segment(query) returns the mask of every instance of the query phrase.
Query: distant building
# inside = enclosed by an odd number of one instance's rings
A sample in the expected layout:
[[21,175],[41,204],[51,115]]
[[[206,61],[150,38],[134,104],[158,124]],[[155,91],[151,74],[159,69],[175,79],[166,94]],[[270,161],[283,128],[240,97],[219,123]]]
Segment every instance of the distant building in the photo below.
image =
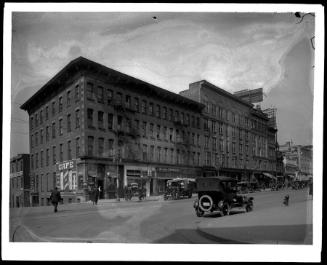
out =
[[219,174],[231,176],[241,180],[257,181],[262,183],[276,180],[276,140],[277,128],[269,126],[270,120],[266,114],[258,108],[254,108],[252,104],[243,100],[243,98],[228,92],[204,80],[189,84],[189,89],[181,92],[179,94],[204,104],[205,108],[203,112],[204,126],[205,150],[205,162],[206,166],[219,170]]
[[304,145],[296,145],[291,141],[289,141],[279,147],[279,148],[283,155],[284,159],[285,175],[290,177],[296,180],[307,180],[312,178],[312,145],[302,146]]
[[196,177],[202,175],[203,148],[204,144],[202,133],[203,122],[201,118],[202,104],[121,73],[89,60],[79,57],[68,64],[24,104],[20,107],[28,112],[30,128],[31,175],[34,181],[34,202],[44,206],[50,203],[49,198],[51,190],[56,186],[60,188],[65,203],[88,200],[92,187],[101,186],[100,198],[113,198],[123,195],[123,187],[132,182],[146,185],[147,195],[164,193],[166,180],[176,177]]
[[10,208],[22,207],[26,207],[30,206],[30,171],[29,154],[18,154],[18,155],[10,159]]

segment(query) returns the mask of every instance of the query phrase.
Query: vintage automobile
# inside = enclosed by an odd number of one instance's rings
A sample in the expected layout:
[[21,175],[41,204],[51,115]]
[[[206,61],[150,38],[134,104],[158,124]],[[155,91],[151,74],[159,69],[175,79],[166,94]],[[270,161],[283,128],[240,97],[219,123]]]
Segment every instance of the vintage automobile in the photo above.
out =
[[193,193],[195,189],[195,181],[194,179],[184,178],[176,178],[167,181],[167,185],[164,197],[165,200],[171,199],[176,200],[174,199],[179,199],[184,197],[191,198]]
[[222,215],[229,215],[232,209],[236,210],[236,208],[240,209],[244,211],[248,212],[253,210],[253,197],[249,197],[242,195],[237,195],[237,181],[229,177],[219,176],[217,177],[203,177],[196,179],[197,190],[198,196],[193,205],[197,216],[200,217],[207,213],[211,213],[215,211],[219,212]]

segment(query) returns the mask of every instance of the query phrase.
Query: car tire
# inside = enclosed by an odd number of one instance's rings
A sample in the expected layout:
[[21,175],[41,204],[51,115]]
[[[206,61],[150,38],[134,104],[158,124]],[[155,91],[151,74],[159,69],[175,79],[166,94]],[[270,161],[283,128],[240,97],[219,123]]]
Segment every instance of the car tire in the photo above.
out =
[[[213,202],[212,198],[208,195],[204,195],[200,197],[199,202],[199,207],[202,211],[206,212],[207,211],[209,212],[213,206]],[[203,208],[202,203],[202,201],[205,199],[209,200],[210,204],[210,207],[207,209]]]

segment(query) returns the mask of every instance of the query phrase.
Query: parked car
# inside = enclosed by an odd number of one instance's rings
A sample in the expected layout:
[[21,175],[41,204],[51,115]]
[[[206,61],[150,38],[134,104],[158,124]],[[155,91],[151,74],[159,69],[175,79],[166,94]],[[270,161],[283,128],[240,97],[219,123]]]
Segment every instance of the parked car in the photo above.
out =
[[176,200],[174,199],[179,199],[185,197],[191,198],[193,193],[195,189],[195,180],[187,178],[183,179],[184,178],[174,178],[176,179],[169,180],[167,181],[167,185],[164,197],[165,200],[171,199]]
[[218,177],[204,177],[196,179],[196,183],[198,196],[193,205],[197,216],[200,217],[207,213],[218,211],[222,215],[229,215],[231,210],[236,208],[241,209],[248,212],[253,210],[253,197],[249,197],[242,195],[237,195],[237,182],[234,178],[220,176]]

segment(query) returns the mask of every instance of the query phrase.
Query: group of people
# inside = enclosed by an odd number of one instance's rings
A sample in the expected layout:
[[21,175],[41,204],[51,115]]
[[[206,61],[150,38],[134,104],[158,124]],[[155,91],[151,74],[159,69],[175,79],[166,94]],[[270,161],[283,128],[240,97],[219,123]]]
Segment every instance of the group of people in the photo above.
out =
[[90,193],[90,196],[92,203],[93,201],[93,205],[97,205],[98,202],[101,189],[100,187],[93,187]]

